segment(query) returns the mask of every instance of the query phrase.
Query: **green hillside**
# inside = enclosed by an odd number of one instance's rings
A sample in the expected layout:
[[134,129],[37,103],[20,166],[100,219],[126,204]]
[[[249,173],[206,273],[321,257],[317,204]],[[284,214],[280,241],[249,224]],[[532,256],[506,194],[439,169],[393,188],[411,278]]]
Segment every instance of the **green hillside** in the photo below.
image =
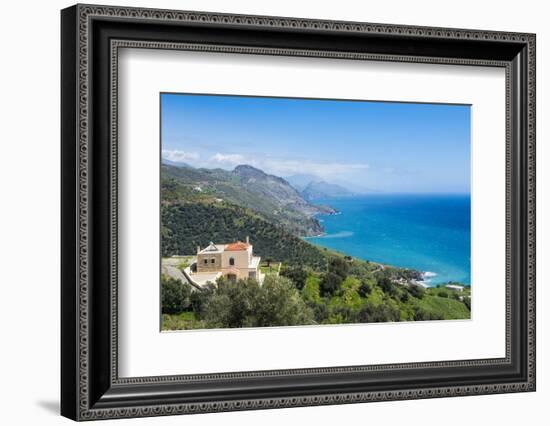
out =
[[[211,242],[225,243],[250,237],[255,254],[280,266],[275,274],[267,273],[262,286],[255,279],[232,281],[222,278],[198,291],[176,277],[162,275],[162,329],[167,330],[206,328],[252,327],[316,324],[330,324],[458,319],[470,319],[470,288],[466,286],[459,292],[442,287],[424,289],[415,282],[422,277],[418,271],[360,260],[313,245],[300,238],[297,229],[288,222],[289,218],[273,220],[261,209],[256,210],[250,206],[277,204],[278,197],[285,197],[287,181],[249,169],[241,170],[239,176],[220,170],[200,170],[189,168],[170,168],[169,178],[164,175],[161,184],[161,245],[162,257],[195,255],[197,246],[205,247]],[[256,188],[258,180],[271,187],[262,189]],[[305,213],[294,209],[292,214],[308,218]],[[296,199],[295,208],[309,209]],[[280,203],[276,209],[286,209]],[[263,263],[262,268],[270,268]]]
[[175,167],[167,165],[162,165],[162,199],[166,201],[173,199],[170,187],[170,182],[180,185],[186,189],[185,199],[220,199],[229,203],[248,208],[260,214],[269,221],[286,228],[291,233],[298,236],[309,236],[316,235],[322,232],[322,228],[315,215],[319,213],[331,213],[335,211],[330,208],[311,204],[283,179],[268,174],[249,166],[239,166],[232,172],[219,169],[196,169],[188,167]]
[[431,314],[436,315],[440,314],[443,319],[460,319],[469,318],[470,312],[464,303],[458,300],[436,296],[426,295],[424,298],[415,302],[415,306],[416,306]]
[[314,246],[291,234],[281,227],[268,222],[259,215],[246,208],[224,203],[198,201],[175,204],[166,204],[161,207],[162,233],[162,257],[175,255],[194,254],[197,246],[206,247],[210,241],[222,243],[238,240],[244,241],[247,235],[253,241],[255,253],[265,258],[269,258],[284,262],[291,265],[302,264],[315,268],[324,267],[326,263],[326,251]]

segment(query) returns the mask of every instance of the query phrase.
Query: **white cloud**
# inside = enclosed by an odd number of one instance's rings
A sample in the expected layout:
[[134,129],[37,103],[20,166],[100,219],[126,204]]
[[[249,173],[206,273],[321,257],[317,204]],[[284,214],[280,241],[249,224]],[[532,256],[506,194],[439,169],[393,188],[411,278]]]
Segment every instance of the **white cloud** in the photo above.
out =
[[167,160],[177,162],[195,161],[199,159],[200,155],[194,152],[189,152],[181,150],[174,150],[162,149],[162,157]]
[[217,153],[211,157],[211,161],[218,163],[233,165],[245,164],[246,160],[244,156],[239,154],[227,154]]
[[177,162],[187,162],[196,167],[233,169],[236,165],[247,164],[262,170],[267,173],[282,177],[286,177],[298,174],[310,174],[331,182],[342,180],[354,180],[361,179],[369,169],[369,165],[365,163],[337,161],[317,161],[313,159],[294,157],[281,157],[265,155],[258,152],[239,153],[214,150],[204,153],[194,152],[177,149],[162,149],[162,157],[167,160]]
[[276,160],[268,159],[264,162],[264,167],[274,174],[281,176],[287,176],[295,174],[312,174],[326,179],[353,174],[358,172],[365,171],[369,168],[368,164],[356,163],[324,162],[316,162],[308,160]]
[[242,164],[247,164],[260,169],[267,173],[279,176],[288,176],[296,174],[310,174],[318,176],[324,179],[331,179],[353,175],[366,171],[369,167],[368,164],[358,163],[326,162],[317,162],[305,159],[291,159],[243,155],[234,153],[221,153],[219,152],[209,158],[209,163],[204,166],[220,165],[228,167],[232,167]]

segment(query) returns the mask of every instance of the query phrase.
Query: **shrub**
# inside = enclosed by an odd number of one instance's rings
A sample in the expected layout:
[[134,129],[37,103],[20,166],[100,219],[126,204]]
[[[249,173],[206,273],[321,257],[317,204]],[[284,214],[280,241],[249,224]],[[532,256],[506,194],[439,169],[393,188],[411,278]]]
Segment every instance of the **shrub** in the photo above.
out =
[[337,306],[331,309],[328,317],[325,322],[332,324],[357,323],[358,312],[351,307],[343,305],[340,306]]
[[426,310],[419,307],[415,307],[414,310],[414,320],[416,321],[437,320],[442,320],[444,319],[443,314],[430,312]]
[[334,257],[329,260],[328,268],[328,272],[340,276],[343,281],[346,278],[349,272],[349,263],[343,258],[338,257]]
[[256,281],[251,279],[233,281],[221,278],[217,283],[217,288],[205,303],[203,318],[208,327],[225,328],[299,325],[313,323],[313,313],[300,296],[297,290],[289,279],[272,275],[267,275],[261,288]]
[[229,280],[221,277],[217,282],[217,288],[208,299],[204,307],[203,318],[211,328],[223,328],[252,327],[255,323],[255,309],[261,288],[255,280]]
[[192,310],[198,318],[202,318],[204,312],[204,308],[207,302],[211,296],[214,292],[216,287],[212,284],[208,284],[203,286],[201,290],[191,292],[190,299],[190,305]]
[[281,270],[280,275],[289,278],[294,284],[297,289],[301,290],[305,285],[308,274],[302,267],[298,266],[289,266],[291,267],[286,267]]
[[180,313],[189,308],[190,304],[190,289],[188,285],[181,282],[181,281],[165,275],[161,275],[161,285],[162,313],[169,314],[173,314]]
[[412,296],[418,298],[418,299],[422,299],[423,298],[425,294],[425,290],[423,287],[416,285],[409,285],[407,288],[407,289]]
[[256,301],[255,311],[256,321],[255,326],[286,326],[312,324],[313,320],[313,313],[303,300],[294,285],[290,280],[283,277],[278,277],[271,275],[266,277],[262,287],[261,286],[259,297]]
[[378,284],[386,294],[393,296],[397,293],[397,289],[395,284],[388,278],[387,277],[383,277],[378,280]]
[[320,294],[320,279],[312,275],[307,277],[305,285],[301,291],[302,296],[306,302],[315,302],[317,303],[321,301]]
[[399,309],[393,307],[387,304],[375,305],[369,302],[365,307],[360,310],[358,317],[358,321],[362,323],[375,322],[395,322],[400,321],[400,313]]
[[329,316],[329,310],[326,304],[321,302],[306,302],[308,306],[313,312],[314,321],[317,323],[327,323]]
[[331,272],[327,272],[322,276],[319,287],[320,287],[320,292],[321,296],[326,297],[331,297],[335,295],[338,291],[344,279],[339,275],[335,273]]
[[364,278],[361,282],[361,284],[358,290],[359,295],[362,297],[367,297],[372,291],[372,287],[370,283],[365,279]]

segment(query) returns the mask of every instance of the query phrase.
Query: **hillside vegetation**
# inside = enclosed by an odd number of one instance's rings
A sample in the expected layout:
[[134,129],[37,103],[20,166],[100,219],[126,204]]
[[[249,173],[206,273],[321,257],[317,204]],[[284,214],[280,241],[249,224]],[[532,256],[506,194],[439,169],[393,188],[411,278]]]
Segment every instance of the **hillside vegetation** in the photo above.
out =
[[250,166],[238,166],[232,172],[219,169],[196,169],[188,167],[178,167],[162,165],[163,189],[163,202],[174,198],[166,191],[168,182],[182,185],[188,192],[195,193],[192,199],[208,199],[216,198],[238,206],[246,207],[260,214],[268,220],[287,229],[291,233],[298,236],[309,236],[316,235],[322,232],[322,228],[315,215],[319,213],[331,213],[335,211],[328,207],[314,205],[305,200],[298,192],[283,179],[263,172]]
[[205,287],[202,291],[191,291],[189,286],[166,276],[162,276],[163,312],[162,329],[167,330],[205,328],[224,328],[384,322],[465,319],[470,318],[469,303],[469,288],[465,287],[463,295],[456,293],[449,294],[441,289],[423,289],[417,286],[396,285],[394,279],[401,275],[399,269],[387,269],[383,271],[374,271],[364,262],[356,262],[343,257],[329,258],[328,265],[315,271],[297,266],[284,268],[279,276],[272,274],[267,275],[262,286],[252,279],[235,281],[219,278],[216,283]]
[[244,241],[247,235],[254,244],[254,252],[264,258],[271,258],[292,265],[301,264],[314,268],[324,267],[326,263],[326,251],[314,246],[291,234],[283,228],[267,221],[262,217],[249,209],[227,203],[196,201],[162,205],[161,214],[162,256],[166,257],[181,254],[195,254],[197,246],[206,247],[210,241],[217,242]]
[[[249,167],[242,167],[234,172],[163,166],[161,184],[161,249],[163,257],[194,255],[197,246],[205,247],[209,242],[222,243],[250,237],[256,254],[269,263],[278,263],[277,273],[266,273],[272,269],[264,265],[266,277],[262,286],[254,279],[231,281],[222,278],[199,291],[173,278],[162,275],[162,328],[166,330],[204,328],[248,327],[434,320],[470,318],[470,288],[465,285],[460,293],[443,287],[424,289],[415,282],[423,277],[417,271],[360,260],[313,245],[300,238],[307,220],[317,220],[311,215],[311,205],[302,199],[282,205],[277,199],[285,197],[288,184],[283,180]],[[169,260],[187,267],[183,257]],[[290,197],[301,197],[293,188]],[[289,210],[285,215],[273,212]],[[292,217],[300,218],[301,222],[293,222]],[[265,212],[271,204],[275,210]],[[270,188],[260,188],[264,184]]]

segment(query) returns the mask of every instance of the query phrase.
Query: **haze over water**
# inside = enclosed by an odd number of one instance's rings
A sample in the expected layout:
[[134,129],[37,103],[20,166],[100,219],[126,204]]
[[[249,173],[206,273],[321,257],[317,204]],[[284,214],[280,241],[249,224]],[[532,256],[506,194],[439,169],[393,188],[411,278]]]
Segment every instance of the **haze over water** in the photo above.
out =
[[426,284],[431,285],[453,281],[470,284],[470,194],[377,194],[354,197],[347,197],[316,200],[317,204],[327,204],[337,209],[341,214],[329,216],[325,215],[319,217],[325,229],[325,236],[306,238],[311,242],[355,257],[400,267],[405,267],[436,274],[428,274]]

